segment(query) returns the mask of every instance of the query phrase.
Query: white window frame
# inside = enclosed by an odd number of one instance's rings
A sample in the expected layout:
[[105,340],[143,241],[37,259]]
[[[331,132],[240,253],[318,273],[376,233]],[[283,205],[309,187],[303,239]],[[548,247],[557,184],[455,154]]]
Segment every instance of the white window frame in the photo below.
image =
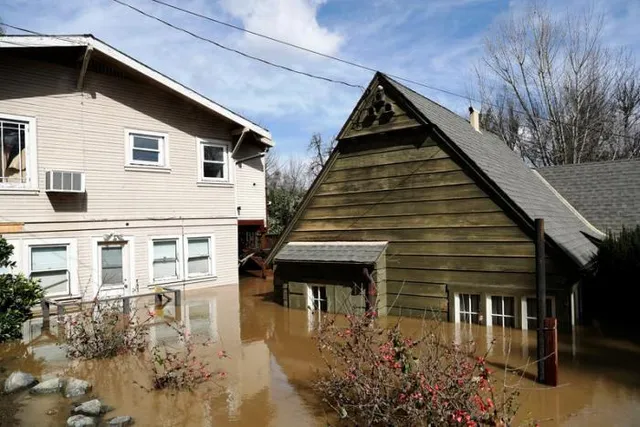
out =
[[[130,129],[125,129],[124,133],[125,137],[126,157],[126,167],[159,169],[170,169],[169,156],[169,137],[167,133],[144,130]],[[153,162],[137,160],[133,160],[133,146],[134,136],[157,138],[161,139],[158,146],[159,148],[159,162]]]
[[[234,168],[231,167],[231,156],[230,143],[227,141],[217,139],[203,138],[196,138],[197,146],[198,174],[198,181],[204,183],[232,183],[233,179],[231,174]],[[212,146],[219,147],[224,149],[224,172],[225,178],[213,178],[204,176],[204,146]]]
[[[522,330],[528,330],[528,320],[537,320],[537,312],[531,316],[528,309],[528,299],[531,298],[537,299],[537,295],[528,295],[522,297],[521,307],[522,313]],[[546,298],[551,300],[551,311],[552,317],[556,317],[556,303],[555,296],[551,295],[547,295]]]
[[38,184],[37,137],[37,125],[35,117],[8,114],[0,112],[0,120],[4,119],[10,121],[26,122],[27,128],[25,138],[25,145],[27,150],[26,161],[26,183],[8,183],[0,182],[0,191],[5,190],[38,190]]
[[[183,242],[184,264],[184,277],[188,279],[206,277],[216,277],[215,260],[215,235],[211,234],[189,234],[184,236]],[[190,239],[209,239],[209,273],[204,274],[200,273],[189,274],[189,258],[188,243]]]
[[[175,282],[183,280],[184,274],[182,258],[183,260],[183,243],[181,237],[177,235],[172,235],[168,236],[153,236],[149,238],[148,247],[149,282],[151,285]],[[176,271],[177,277],[173,277],[157,279],[154,276],[154,271],[153,264],[155,256],[154,255],[154,242],[159,242],[162,241],[176,241]]]
[[69,293],[53,295],[48,295],[47,298],[67,298],[80,296],[78,277],[78,266],[77,243],[76,239],[70,239],[61,238],[57,239],[31,239],[23,241],[23,266],[22,270],[26,272],[25,274],[30,277],[31,273],[31,250],[35,247],[44,247],[67,246],[67,266],[69,285]]
[[[505,318],[513,318],[513,328],[518,328],[518,312],[517,305],[518,297],[511,295],[500,295],[492,294],[487,296],[487,313],[488,325],[493,326],[500,326],[504,328],[510,328],[509,326],[505,326]],[[508,315],[504,314],[504,298],[513,298],[513,315]],[[502,310],[503,314],[493,314],[493,304],[492,297],[497,297],[501,298]],[[503,320],[500,325],[496,325],[492,322],[494,317],[499,317]]]
[[[473,324],[471,320],[473,314],[478,315],[478,319],[481,319],[482,315],[482,294],[478,294],[459,292],[461,293],[455,293],[454,297],[456,300],[455,306],[456,308],[456,321],[460,323]],[[469,297],[468,301],[469,305],[469,310],[467,311],[463,310],[463,308],[460,304],[460,299],[463,295]],[[471,296],[478,296],[478,311],[476,312],[471,311]],[[469,314],[469,321],[463,321],[462,319],[465,314]],[[477,323],[480,324],[481,322]]]

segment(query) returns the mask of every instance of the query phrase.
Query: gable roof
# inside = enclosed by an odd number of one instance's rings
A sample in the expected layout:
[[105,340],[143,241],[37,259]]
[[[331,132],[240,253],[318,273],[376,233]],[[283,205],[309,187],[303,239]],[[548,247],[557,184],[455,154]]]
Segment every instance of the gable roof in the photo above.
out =
[[449,139],[455,149],[482,174],[487,178],[494,188],[502,192],[506,199],[519,210],[532,225],[535,218],[544,218],[546,236],[581,267],[587,265],[596,251],[596,246],[586,235],[598,239],[602,237],[579,219],[530,168],[526,166],[522,159],[494,134],[487,131],[477,132],[467,120],[383,74],[377,74],[381,79],[387,82],[398,91],[423,119],[437,128]]
[[625,227],[634,227],[640,224],[640,159],[575,164],[547,167],[536,169],[544,178],[588,220],[602,231],[618,231]]
[[149,78],[174,93],[190,100],[210,111],[226,119],[252,131],[260,137],[261,142],[268,146],[274,146],[270,132],[245,118],[155,70],[96,38],[92,35],[49,35],[33,36],[11,35],[0,36],[0,48],[27,48],[50,47],[90,47],[109,57],[132,70]]

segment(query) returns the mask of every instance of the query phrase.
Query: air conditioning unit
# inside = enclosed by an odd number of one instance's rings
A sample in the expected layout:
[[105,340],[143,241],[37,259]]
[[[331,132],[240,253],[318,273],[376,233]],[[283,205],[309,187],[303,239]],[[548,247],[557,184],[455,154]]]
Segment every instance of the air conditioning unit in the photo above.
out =
[[52,171],[46,171],[46,191],[49,192],[76,193],[85,193],[85,176],[84,172],[62,171]]

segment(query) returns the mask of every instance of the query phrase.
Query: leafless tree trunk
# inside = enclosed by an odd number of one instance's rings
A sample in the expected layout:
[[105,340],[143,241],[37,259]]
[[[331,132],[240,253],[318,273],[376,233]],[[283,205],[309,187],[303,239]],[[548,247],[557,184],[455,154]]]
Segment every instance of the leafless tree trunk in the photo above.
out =
[[309,168],[314,177],[320,172],[331,154],[337,142],[334,137],[329,141],[324,141],[320,133],[314,133],[311,138],[308,147],[308,151],[311,153],[310,164]]
[[583,14],[572,12],[562,19],[554,17],[544,5],[532,2],[527,13],[519,17],[512,17],[500,23],[485,41],[485,55],[477,73],[482,103],[482,126],[501,136],[507,144],[535,166],[542,166],[634,157],[640,155],[640,74],[634,61],[626,51],[613,51],[602,44],[602,18],[585,9]]

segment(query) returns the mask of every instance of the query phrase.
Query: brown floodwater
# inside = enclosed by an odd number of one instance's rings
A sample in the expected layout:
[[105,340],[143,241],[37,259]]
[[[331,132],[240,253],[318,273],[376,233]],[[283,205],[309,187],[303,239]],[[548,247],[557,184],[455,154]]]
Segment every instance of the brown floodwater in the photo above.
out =
[[[187,292],[183,296],[182,317],[192,334],[213,340],[214,344],[201,350],[201,356],[215,368],[226,372],[226,377],[200,386],[192,392],[148,391],[139,385],[149,386],[149,370],[143,357],[130,356],[98,361],[69,361],[56,341],[55,330],[43,334],[40,319],[34,319],[24,326],[24,342],[0,345],[0,363],[5,372],[20,369],[41,376],[70,375],[89,380],[93,385],[93,394],[116,409],[109,416],[132,415],[138,426],[325,426],[333,421],[313,393],[311,384],[322,364],[311,337],[314,321],[305,311],[289,310],[271,301],[273,281],[254,277],[243,277],[238,288],[232,286]],[[625,341],[609,339],[585,330],[559,337],[560,385],[555,388],[541,386],[532,380],[535,374],[535,332],[479,326],[440,325],[452,340],[465,342],[472,336],[481,355],[491,341],[488,359],[508,388],[519,390],[521,407],[518,413],[518,423],[536,420],[543,426],[640,426],[640,346]],[[43,426],[62,426],[69,414],[70,403],[59,395],[31,397],[23,394],[18,396],[0,396],[0,425]],[[177,343],[177,337],[167,325],[160,324],[151,328],[151,342]],[[406,318],[400,322],[407,334],[418,334],[426,326],[422,320]],[[231,356],[221,361],[216,354],[222,348]],[[160,315],[174,315],[168,305]],[[386,318],[383,322],[397,322],[396,318]]]

